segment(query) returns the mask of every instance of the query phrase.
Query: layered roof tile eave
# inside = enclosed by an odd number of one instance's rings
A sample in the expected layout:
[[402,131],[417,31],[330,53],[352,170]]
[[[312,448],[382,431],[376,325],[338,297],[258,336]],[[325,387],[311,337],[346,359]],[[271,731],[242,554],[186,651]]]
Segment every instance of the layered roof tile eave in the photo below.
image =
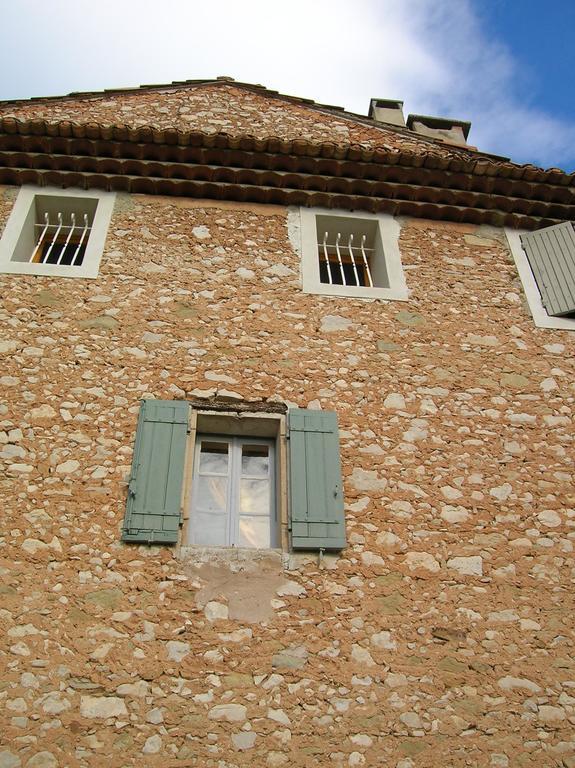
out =
[[[313,141],[303,137],[287,139],[276,136],[254,136],[245,132],[231,133],[117,124],[109,125],[91,121],[49,120],[39,117],[24,119],[0,115],[0,183],[93,187],[155,194],[168,194],[365,210],[521,227],[530,229],[575,218],[575,175],[554,168],[545,170],[529,164],[521,165],[502,158],[463,147],[450,147],[432,138],[416,135],[424,151],[376,146],[370,148],[360,143],[340,141]],[[409,129],[380,123],[338,108],[284,95],[256,86],[225,79],[196,81],[83,94],[70,94],[69,98],[100,97],[105,94],[222,84],[242,87],[305,106],[370,127],[415,136]],[[0,114],[3,106],[43,99],[0,102]]]

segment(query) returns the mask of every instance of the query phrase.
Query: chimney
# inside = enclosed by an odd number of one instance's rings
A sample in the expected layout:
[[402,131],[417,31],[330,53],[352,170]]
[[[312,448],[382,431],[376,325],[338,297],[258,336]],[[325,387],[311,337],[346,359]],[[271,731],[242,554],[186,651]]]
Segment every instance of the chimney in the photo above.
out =
[[410,114],[407,120],[407,127],[416,133],[440,140],[448,144],[452,144],[460,146],[467,146],[467,139],[471,125],[471,123],[454,119]]
[[385,123],[405,127],[405,122],[403,111],[403,101],[395,100],[372,98],[370,101],[368,116],[377,122]]

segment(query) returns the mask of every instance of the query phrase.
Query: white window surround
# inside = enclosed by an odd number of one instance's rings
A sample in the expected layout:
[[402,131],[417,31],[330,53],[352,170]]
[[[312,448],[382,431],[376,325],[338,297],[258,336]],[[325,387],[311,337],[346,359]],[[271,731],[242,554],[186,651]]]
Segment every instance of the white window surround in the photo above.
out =
[[[367,213],[315,208],[299,208],[299,221],[301,244],[302,278],[303,292],[329,296],[408,301],[409,295],[401,262],[399,247],[400,224],[394,217],[388,214],[375,215]],[[377,225],[375,232],[375,250],[371,267],[374,279],[375,286],[329,284],[320,280],[320,264],[318,252],[318,217],[357,220],[358,229],[361,229],[361,220],[365,221],[372,230],[374,221]],[[381,278],[376,278],[379,273]]]
[[[97,277],[115,201],[115,193],[92,190],[64,189],[49,187],[24,186],[20,189],[0,241],[0,273],[7,273],[23,275],[40,275],[54,277],[92,278]],[[82,264],[78,266],[61,264],[35,263],[29,261],[35,245],[35,222],[36,199],[42,197],[57,197],[56,208],[61,202],[62,208],[80,206],[84,200],[93,208],[95,202],[95,213]]]
[[543,305],[538,287],[527,257],[521,243],[521,236],[526,234],[529,230],[516,230],[505,228],[505,232],[511,253],[515,262],[525,294],[535,325],[541,328],[561,329],[575,331],[575,319],[560,317],[550,316]]

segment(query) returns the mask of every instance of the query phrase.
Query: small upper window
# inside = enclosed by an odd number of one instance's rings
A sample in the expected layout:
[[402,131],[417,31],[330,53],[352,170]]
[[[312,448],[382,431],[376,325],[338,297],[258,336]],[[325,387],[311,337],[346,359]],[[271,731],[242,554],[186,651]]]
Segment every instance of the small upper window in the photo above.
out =
[[301,214],[303,287],[305,292],[329,295],[406,300],[408,296],[398,245],[400,227],[396,220],[387,215],[371,216],[367,214],[337,213],[302,209]]
[[0,271],[10,273],[78,277],[96,277],[104,248],[105,239],[113,208],[114,194],[100,192],[83,192],[75,190],[46,189],[40,190],[34,187],[22,187],[0,242]]
[[539,327],[575,330],[575,230],[572,221],[563,223],[531,232],[518,232],[507,229],[507,237],[535,324]]

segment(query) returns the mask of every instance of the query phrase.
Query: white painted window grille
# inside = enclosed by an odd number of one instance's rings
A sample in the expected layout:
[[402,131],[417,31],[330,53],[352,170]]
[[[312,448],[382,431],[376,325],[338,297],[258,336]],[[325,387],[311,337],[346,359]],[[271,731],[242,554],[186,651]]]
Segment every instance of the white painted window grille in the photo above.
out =
[[362,287],[390,287],[384,259],[378,264],[374,258],[377,245],[378,228],[376,220],[334,216],[317,215],[316,220],[320,280],[322,284]]
[[0,241],[0,272],[71,277],[97,277],[107,232],[113,209],[115,194],[106,192],[52,189],[48,188],[23,187],[20,191]]
[[351,212],[335,212],[322,209],[300,209],[302,272],[303,289],[307,293],[337,296],[379,299],[407,300],[408,296],[399,249],[400,223],[391,216],[384,214],[374,215]]
[[262,438],[203,435],[198,435],[196,442],[188,544],[204,546],[226,546],[245,548],[269,548],[275,545],[276,534],[275,521],[274,441]]
[[36,263],[61,264],[73,266],[82,266],[93,219],[87,212],[80,213],[78,222],[76,212],[71,212],[68,219],[62,212],[58,211],[56,215],[56,221],[50,219],[50,214],[45,211],[43,223],[35,222],[37,241],[29,262]]

